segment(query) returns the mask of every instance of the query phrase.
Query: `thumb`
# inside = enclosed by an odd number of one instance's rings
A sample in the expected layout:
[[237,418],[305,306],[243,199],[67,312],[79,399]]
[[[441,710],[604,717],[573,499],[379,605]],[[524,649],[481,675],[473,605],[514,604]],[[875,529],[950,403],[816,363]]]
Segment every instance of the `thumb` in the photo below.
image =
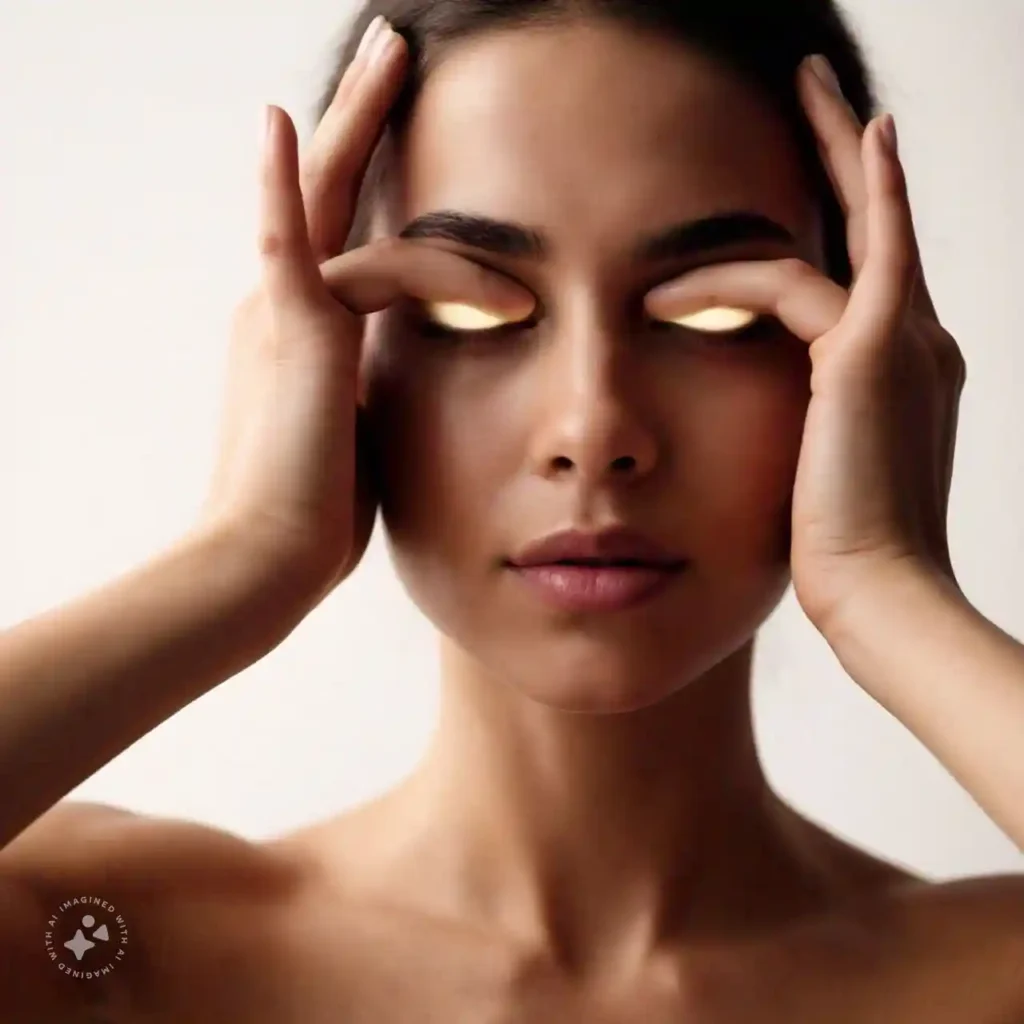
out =
[[776,260],[737,261],[702,267],[657,287],[648,294],[645,304],[648,314],[659,320],[676,320],[703,309],[718,307],[734,307],[776,317],[794,336],[810,344],[837,326],[843,315],[849,299],[849,293],[805,261],[797,258]]

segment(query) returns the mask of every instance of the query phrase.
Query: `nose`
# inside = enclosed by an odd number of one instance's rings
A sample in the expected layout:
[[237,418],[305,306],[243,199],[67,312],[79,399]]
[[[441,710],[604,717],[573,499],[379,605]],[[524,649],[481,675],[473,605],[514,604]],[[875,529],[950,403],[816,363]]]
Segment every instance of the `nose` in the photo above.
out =
[[566,325],[556,338],[551,338],[538,367],[540,379],[536,392],[540,397],[541,408],[535,418],[530,455],[533,472],[548,479],[574,478],[589,485],[637,480],[649,474],[658,461],[658,443],[649,423],[645,422],[643,397],[637,389],[636,375],[631,373],[629,348],[611,328],[583,318],[576,328]]

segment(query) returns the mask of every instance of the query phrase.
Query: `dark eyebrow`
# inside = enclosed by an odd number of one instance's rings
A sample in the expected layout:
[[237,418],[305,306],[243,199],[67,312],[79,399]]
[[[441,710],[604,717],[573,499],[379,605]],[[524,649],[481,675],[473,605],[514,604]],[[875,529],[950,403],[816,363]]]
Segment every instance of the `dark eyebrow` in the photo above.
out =
[[[642,240],[633,251],[637,261],[650,263],[684,258],[745,242],[768,241],[796,245],[796,239],[787,228],[765,215],[747,211],[732,211],[674,225]],[[425,238],[443,239],[499,255],[540,260],[550,253],[550,244],[542,233],[523,225],[455,211],[443,210],[418,216],[404,228],[399,237],[408,239]]]

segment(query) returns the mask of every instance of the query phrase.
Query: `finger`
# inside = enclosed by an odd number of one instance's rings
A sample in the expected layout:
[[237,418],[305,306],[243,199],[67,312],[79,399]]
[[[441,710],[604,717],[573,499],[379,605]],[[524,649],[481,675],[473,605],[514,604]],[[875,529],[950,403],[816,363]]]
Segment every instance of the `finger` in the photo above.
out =
[[[800,92],[810,121],[815,130],[826,169],[847,218],[848,249],[855,274],[860,273],[866,254],[868,203],[867,184],[862,155],[863,125],[842,92],[841,87],[829,62],[819,55],[813,55],[801,65]],[[924,276],[923,269],[919,270],[912,301],[912,306],[931,319],[938,319]],[[920,268],[920,255],[915,238],[915,257]]]
[[911,289],[910,306],[926,319],[938,324],[938,316],[925,277],[917,232],[913,222],[913,214],[910,204],[908,186],[905,169],[900,158],[897,148],[893,155],[901,182],[901,187],[906,208],[906,214],[910,221],[909,229],[913,263],[915,268],[913,285]]
[[904,327],[904,320],[918,272],[913,226],[904,173],[894,149],[886,141],[886,126],[891,123],[891,115],[886,114],[873,119],[865,133],[864,143],[867,185],[869,194],[867,226],[867,254],[861,274],[852,289],[844,321],[857,337],[862,337],[877,345],[886,345],[894,341]]
[[384,309],[403,298],[409,297],[429,302],[456,302],[491,312],[511,321],[526,319],[536,309],[536,300],[530,292],[506,276],[441,248],[412,240],[385,238],[334,258],[320,267],[322,278],[329,292],[350,311],[364,315]]
[[[383,15],[377,15],[369,23],[364,32],[356,52],[341,78],[332,100],[331,107],[345,103],[362,75],[368,66],[367,56],[379,34],[384,22]],[[329,107],[324,116],[331,111]]]
[[326,294],[309,242],[304,206],[299,184],[297,136],[293,122],[286,112],[275,106],[268,106],[266,112],[267,123],[262,163],[261,213],[258,245],[261,257],[266,293],[275,307],[283,309],[322,299]]
[[861,270],[866,253],[867,188],[862,156],[863,125],[844,96],[834,71],[826,59],[814,54],[801,65],[799,77],[799,91],[810,122],[816,134],[823,163],[847,220],[847,243],[851,264],[855,275]]
[[318,126],[302,164],[302,185],[311,242],[318,263],[342,252],[351,229],[355,207],[366,169],[384,131],[387,114],[398,95],[407,67],[408,49],[403,39],[383,20],[359,60],[366,64],[349,88],[340,92]]
[[770,261],[731,262],[699,268],[683,277],[659,286],[648,294],[644,303],[648,313],[657,319],[672,320],[702,309],[720,306],[736,307],[776,317],[793,335],[810,344],[837,326],[843,316],[849,297],[847,291],[805,261],[793,258]]

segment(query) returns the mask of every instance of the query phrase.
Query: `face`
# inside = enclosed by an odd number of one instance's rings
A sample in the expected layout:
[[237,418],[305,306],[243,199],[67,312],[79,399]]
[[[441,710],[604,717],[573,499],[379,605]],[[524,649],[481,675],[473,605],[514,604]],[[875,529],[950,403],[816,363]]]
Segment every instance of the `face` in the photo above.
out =
[[[807,349],[771,320],[751,334],[718,335],[650,319],[643,298],[656,286],[710,262],[799,256],[821,266],[819,221],[786,126],[755,90],[718,64],[675,43],[608,25],[575,25],[478,36],[453,46],[425,83],[402,144],[382,233],[397,234],[421,217],[423,243],[450,250],[512,279],[537,298],[531,319],[490,329],[440,334],[431,307],[410,301],[391,308],[374,323],[366,354],[370,415],[380,459],[381,506],[396,567],[413,600],[447,637],[493,675],[543,704],[583,711],[626,711],[665,699],[747,643],[787,586],[789,506],[809,389]],[[525,572],[510,566],[530,543],[563,529],[593,530],[628,527],[657,545],[675,564],[645,598],[599,606],[555,600],[537,581],[556,584],[587,570]],[[467,221],[428,218],[441,211],[519,226],[523,232],[459,230]],[[620,569],[589,585],[613,593],[629,570]]]

